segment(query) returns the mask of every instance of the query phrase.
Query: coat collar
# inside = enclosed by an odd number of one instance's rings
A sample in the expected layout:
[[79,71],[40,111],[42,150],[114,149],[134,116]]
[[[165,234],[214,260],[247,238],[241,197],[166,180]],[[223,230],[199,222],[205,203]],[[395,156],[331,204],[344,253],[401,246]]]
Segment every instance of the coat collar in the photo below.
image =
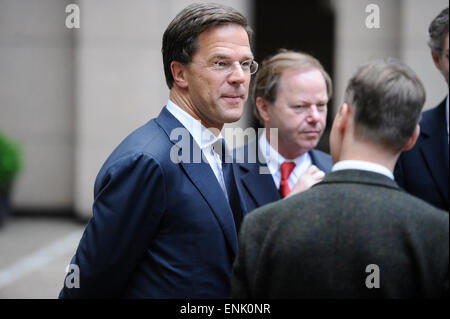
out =
[[[246,191],[256,204],[256,208],[270,202],[276,201],[280,199],[279,193],[276,187],[269,169],[266,164],[258,160],[264,158],[259,149],[257,140],[254,141],[240,148],[235,151],[235,157],[240,171],[241,181]],[[261,187],[261,185],[265,185],[265,187]]]
[[337,183],[355,183],[375,185],[379,186],[393,189],[401,191],[400,187],[399,187],[395,181],[386,176],[382,174],[377,173],[363,170],[350,169],[344,170],[334,171],[326,175],[324,179],[321,182],[314,185],[312,187],[322,184]]

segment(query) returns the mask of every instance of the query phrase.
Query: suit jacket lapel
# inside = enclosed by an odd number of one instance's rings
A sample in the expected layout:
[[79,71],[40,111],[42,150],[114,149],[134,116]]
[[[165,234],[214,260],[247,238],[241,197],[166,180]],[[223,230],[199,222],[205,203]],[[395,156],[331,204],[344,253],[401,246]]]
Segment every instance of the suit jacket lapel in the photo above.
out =
[[318,156],[315,150],[308,151],[311,158],[312,164],[316,166],[321,170],[326,173],[329,173],[330,169],[329,164],[329,162],[324,160],[322,157]]
[[[448,203],[449,186],[448,182],[449,174],[448,156],[449,149],[446,132],[445,111],[445,99],[437,108],[431,118],[421,124],[421,135],[424,136],[420,145],[420,149],[433,178],[438,186],[439,191],[446,202]],[[442,150],[440,152],[436,150]]]
[[244,195],[244,191],[242,188],[241,183],[238,182],[239,178],[239,165],[235,163],[233,163],[233,172],[239,197],[242,211],[242,217],[246,217],[244,216],[249,212]]
[[[257,207],[264,205],[271,202],[279,200],[280,196],[275,184],[266,164],[259,161],[259,158],[262,158],[259,150],[257,140],[251,142],[257,144],[248,144],[243,148],[244,152],[256,150],[259,157],[256,157],[257,164],[253,163],[249,163],[246,161],[238,164],[240,170],[242,183],[247,192],[255,203]],[[239,158],[245,158],[243,157],[249,154],[240,154]],[[267,171],[269,174],[262,174],[261,171]]]
[[[257,206],[261,206],[270,202],[276,201],[280,199],[280,196],[276,188],[271,174],[260,174],[259,168],[265,166],[265,164],[255,165],[250,169],[243,164],[240,164],[240,167],[244,172],[241,178],[243,184],[249,194],[253,199],[257,205]],[[262,187],[263,184],[266,187]]]
[[[237,234],[231,209],[215,176],[209,164],[201,160],[198,163],[198,158],[202,159],[201,150],[190,134],[185,134],[184,139],[177,144],[178,141],[172,139],[171,141],[177,149],[178,161],[181,167],[208,204],[211,210],[217,219],[224,233],[225,237],[230,245],[234,254],[237,254]],[[164,108],[158,118],[157,121],[170,139],[171,133],[173,129],[185,127],[165,108]]]
[[[202,195],[205,200],[216,217],[234,253],[237,254],[237,233],[233,217],[233,214],[229,205],[217,180],[208,163],[187,163],[181,162],[180,164],[192,182]],[[196,148],[198,148],[194,140],[192,141]]]

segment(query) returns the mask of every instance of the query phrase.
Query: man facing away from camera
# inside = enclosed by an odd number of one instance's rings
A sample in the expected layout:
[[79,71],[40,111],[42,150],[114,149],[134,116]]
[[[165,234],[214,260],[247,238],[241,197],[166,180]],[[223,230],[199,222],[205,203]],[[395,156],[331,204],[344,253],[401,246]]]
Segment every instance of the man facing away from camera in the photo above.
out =
[[232,275],[232,297],[239,298],[431,298],[448,297],[449,271],[449,217],[447,213],[405,192],[395,183],[393,175],[394,166],[401,151],[411,149],[419,134],[418,122],[425,99],[425,92],[422,84],[410,68],[397,60],[370,62],[360,67],[348,84],[344,101],[335,118],[330,137],[330,147],[334,165],[331,173],[308,190],[283,200],[260,208],[245,217],[240,234],[239,253],[234,265]]

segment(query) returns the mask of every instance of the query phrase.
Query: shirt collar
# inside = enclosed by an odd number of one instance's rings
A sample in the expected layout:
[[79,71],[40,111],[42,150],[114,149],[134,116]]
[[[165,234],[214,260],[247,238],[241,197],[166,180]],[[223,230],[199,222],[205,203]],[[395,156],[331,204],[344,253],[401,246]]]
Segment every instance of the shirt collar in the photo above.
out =
[[169,99],[166,107],[169,112],[186,128],[200,148],[203,149],[209,147],[220,139],[224,139],[221,133],[217,136],[216,136],[208,129],[202,125],[200,121],[194,118]]
[[271,172],[275,172],[279,170],[282,164],[286,161],[295,163],[296,167],[300,167],[303,162],[308,160],[309,156],[308,152],[298,157],[293,160],[287,160],[273,148],[267,140],[266,135],[266,130],[264,129],[259,139],[259,147],[260,151],[263,155],[266,160],[266,164]]
[[392,172],[386,167],[382,165],[371,162],[355,160],[344,160],[346,161],[341,161],[336,163],[332,168],[332,171],[346,170],[349,169],[363,170],[378,173],[386,176],[393,180],[394,180],[394,177]]

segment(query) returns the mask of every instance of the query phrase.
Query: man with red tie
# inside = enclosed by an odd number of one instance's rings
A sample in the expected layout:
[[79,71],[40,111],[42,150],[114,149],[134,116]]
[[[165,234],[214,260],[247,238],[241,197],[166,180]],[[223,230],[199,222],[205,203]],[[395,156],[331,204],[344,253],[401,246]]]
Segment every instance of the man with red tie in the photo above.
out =
[[[236,159],[240,167],[240,181],[245,191],[245,202],[248,211],[307,189],[321,180],[330,170],[332,165],[331,156],[315,149],[326,127],[327,105],[332,93],[332,81],[318,60],[307,54],[285,50],[281,51],[264,61],[254,80],[253,94],[255,115],[265,127],[265,131],[254,141],[236,151]],[[257,156],[252,156],[249,152],[256,152]]]

